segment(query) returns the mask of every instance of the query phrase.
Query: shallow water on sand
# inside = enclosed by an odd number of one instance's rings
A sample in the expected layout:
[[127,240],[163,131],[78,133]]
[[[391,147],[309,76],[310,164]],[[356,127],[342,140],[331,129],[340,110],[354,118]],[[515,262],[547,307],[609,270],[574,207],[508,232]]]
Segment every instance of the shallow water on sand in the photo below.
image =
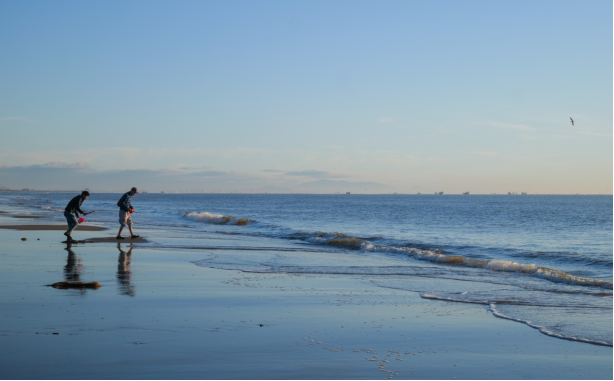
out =
[[[147,236],[156,238],[154,243],[126,244],[95,243],[69,246],[59,244],[58,231],[19,231],[0,229],[0,291],[2,326],[0,330],[0,368],[5,379],[416,379],[611,379],[612,348],[553,339],[523,325],[497,319],[482,305],[422,299],[417,293],[377,285],[374,275],[266,272],[261,270],[291,263],[305,270],[337,266],[341,273],[350,268],[390,268],[398,263],[394,257],[374,257],[358,251],[312,250],[314,246],[256,237],[241,237],[204,233],[200,239],[165,238],[164,231],[147,230]],[[98,281],[103,286],[96,290],[63,290],[44,286],[59,281]],[[399,277],[401,281],[432,287],[438,280],[421,277]],[[185,239],[194,249],[169,249]],[[93,237],[115,232],[82,232]],[[234,266],[254,271],[224,270]],[[196,243],[206,243],[208,248],[196,248]]]
[[[289,254],[295,251],[301,255],[278,256],[273,262],[260,263],[250,258],[235,257],[233,264],[211,260],[196,265],[280,274],[324,274],[332,276],[358,276],[380,287],[419,292],[423,298],[484,305],[495,316],[524,323],[554,337],[612,346],[612,196],[556,196],[506,195],[478,196],[392,195],[293,195],[139,194],[132,199],[137,212],[132,216],[139,228],[161,229],[180,239],[159,241],[164,246],[188,250],[207,250],[201,238],[211,233],[235,240],[228,243],[252,250],[283,246]],[[4,195],[0,201],[10,206],[44,213],[62,222],[61,212],[71,196],[60,194]],[[98,211],[87,217],[89,221],[116,227],[118,194],[93,194],[82,209]],[[310,252],[327,253],[360,253],[365,262],[344,265],[320,255],[311,257]],[[257,239],[259,246],[247,247],[245,243]],[[385,260],[388,264],[384,267],[378,264]]]

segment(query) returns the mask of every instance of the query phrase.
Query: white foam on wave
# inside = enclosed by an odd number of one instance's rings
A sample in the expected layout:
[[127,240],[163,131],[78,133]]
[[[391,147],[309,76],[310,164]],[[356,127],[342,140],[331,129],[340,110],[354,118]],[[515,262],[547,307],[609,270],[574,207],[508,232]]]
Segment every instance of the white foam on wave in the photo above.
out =
[[[355,249],[363,251],[401,253],[412,257],[416,259],[445,264],[476,268],[480,268],[491,271],[519,273],[544,279],[549,281],[581,286],[589,286],[612,289],[614,285],[612,281],[579,277],[565,272],[544,267],[539,267],[533,264],[525,264],[502,260],[485,260],[473,259],[458,255],[446,255],[434,250],[425,250],[409,247],[395,247],[372,244],[364,239],[348,236],[342,233],[312,233],[311,237],[300,238],[313,244],[335,246],[340,248]],[[185,217],[193,221],[215,224],[223,224],[246,225],[252,221],[245,218],[241,219],[230,216],[217,215],[206,212],[202,213],[191,212],[185,213]]]
[[543,334],[561,339],[607,346],[612,346],[612,343],[598,340],[592,340],[575,336],[567,336],[556,333],[546,327],[539,325],[527,320],[511,317],[504,314],[497,310],[496,303],[493,303],[486,300],[473,300],[457,299],[450,297],[439,296],[429,292],[420,294],[421,297],[427,299],[474,304],[488,305],[490,310],[496,317],[522,323],[539,330]]
[[63,209],[59,209],[50,207],[43,207],[40,209],[47,210],[51,210],[57,212],[61,212],[65,211]]
[[613,347],[612,343],[604,342],[606,341],[591,340],[579,337],[571,336],[566,336],[556,333],[545,327],[535,324],[529,320],[525,320],[511,317],[505,315],[498,311],[496,307],[496,303],[489,303],[489,309],[493,314],[495,316],[500,318],[514,321],[522,323],[539,330],[542,333],[549,336],[567,340],[582,342],[600,345],[608,346]]
[[493,271],[513,272],[525,274],[556,282],[574,285],[599,287],[609,289],[613,289],[613,282],[604,280],[579,277],[561,271],[529,264],[522,264],[509,261],[497,260],[477,260],[460,256],[439,254],[428,250],[422,250],[414,248],[398,248],[368,244],[363,244],[360,249],[370,251],[378,251],[404,253],[417,259],[440,263],[487,269]]
[[312,243],[332,246],[352,248],[355,249],[360,249],[364,246],[369,244],[365,241],[359,238],[351,238],[339,233],[336,233],[331,235],[311,237],[307,238],[306,241]]
[[197,222],[201,222],[220,225],[224,224],[239,225],[239,226],[246,225],[251,221],[244,218],[238,218],[231,216],[226,216],[213,214],[206,212],[202,213],[194,212],[186,212],[185,217],[190,220]]
[[[489,305],[490,303],[486,300],[481,301],[479,300],[474,300],[458,299],[436,295],[430,292],[425,292],[419,295],[422,296],[420,297],[427,299],[439,300],[444,301],[457,302],[473,304],[478,304]],[[467,294],[466,291],[465,293],[461,293],[463,294]]]

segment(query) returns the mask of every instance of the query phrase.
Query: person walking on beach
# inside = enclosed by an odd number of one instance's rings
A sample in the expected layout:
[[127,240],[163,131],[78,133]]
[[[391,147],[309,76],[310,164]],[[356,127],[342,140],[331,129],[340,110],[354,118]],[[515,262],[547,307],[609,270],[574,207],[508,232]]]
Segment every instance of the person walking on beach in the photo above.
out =
[[139,193],[136,187],[133,187],[130,191],[125,193],[119,200],[118,205],[120,208],[119,214],[119,218],[120,228],[116,239],[125,239],[121,235],[122,231],[127,225],[129,228],[131,236],[130,238],[133,239],[140,237],[134,234],[132,226],[131,213],[133,213],[134,209],[131,205],[131,197]]
[[69,202],[64,211],[64,215],[67,220],[68,226],[68,230],[63,234],[67,237],[68,241],[72,241],[72,236],[71,238],[72,231],[76,228],[79,223],[79,213],[85,215],[89,214],[82,211],[80,207],[85,200],[89,197],[89,192],[84,190],[81,194],[75,197]]

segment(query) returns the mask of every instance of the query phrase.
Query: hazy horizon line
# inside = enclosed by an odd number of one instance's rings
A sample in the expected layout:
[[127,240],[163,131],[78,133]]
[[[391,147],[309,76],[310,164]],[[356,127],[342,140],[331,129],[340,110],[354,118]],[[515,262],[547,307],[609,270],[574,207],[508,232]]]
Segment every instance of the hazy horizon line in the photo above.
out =
[[[495,195],[514,196],[567,196],[571,195],[594,196],[614,196],[614,194],[606,194],[568,193],[527,193],[523,194],[519,193],[447,193],[409,193],[397,192],[379,193],[337,192],[333,193],[319,192],[287,192],[283,193],[267,192],[239,191],[206,192],[194,191],[183,191],[179,192],[170,190],[171,191],[143,191],[138,194],[164,194],[168,195],[183,194],[245,194],[260,195],[264,194],[275,195],[363,195],[373,196],[384,195],[426,195],[447,196],[451,195],[470,196],[480,195],[481,196]],[[0,189],[0,193],[37,193],[41,194],[48,193],[79,193],[84,190],[36,190],[32,189],[26,190]],[[87,189],[91,194],[102,194],[125,193],[124,190],[119,191],[106,190],[108,191],[94,191]]]

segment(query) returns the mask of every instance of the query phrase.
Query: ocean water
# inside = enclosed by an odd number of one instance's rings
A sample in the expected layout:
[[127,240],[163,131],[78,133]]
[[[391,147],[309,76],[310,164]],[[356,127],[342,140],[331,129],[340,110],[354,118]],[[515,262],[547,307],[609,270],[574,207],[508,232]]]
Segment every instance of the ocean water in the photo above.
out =
[[[321,274],[361,277],[381,287],[418,292],[423,298],[456,302],[482,304],[498,317],[524,323],[552,337],[612,346],[612,338],[613,196],[491,195],[302,195],[246,194],[140,194],[133,197],[135,228],[155,239],[156,235],[186,238],[185,249],[197,249],[207,245],[197,243],[200,237],[218,234],[258,238],[259,244],[303,253],[304,261],[280,258],[276,263],[259,264],[248,260],[231,264],[211,259],[194,265],[273,273]],[[47,214],[52,220],[65,221],[61,213],[73,194],[0,194],[0,205]],[[81,208],[86,211],[97,210],[89,216],[87,221],[117,227],[117,201],[122,194],[93,194]],[[315,263],[308,258],[312,251],[360,252],[366,260],[350,267],[327,262]],[[384,257],[396,265],[378,266],[378,259]],[[181,250],[183,244],[174,244],[174,249]],[[242,245],[243,250],[258,249]]]

